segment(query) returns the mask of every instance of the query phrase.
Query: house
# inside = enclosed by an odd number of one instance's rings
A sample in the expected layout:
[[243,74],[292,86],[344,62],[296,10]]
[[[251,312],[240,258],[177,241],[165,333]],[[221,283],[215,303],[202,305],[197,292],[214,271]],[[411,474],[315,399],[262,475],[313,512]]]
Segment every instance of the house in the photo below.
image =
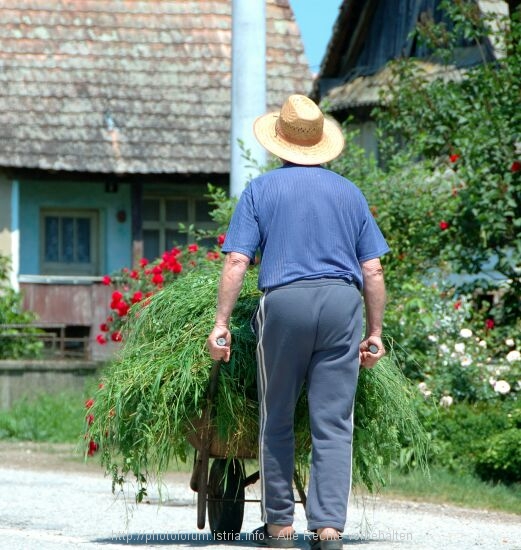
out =
[[[501,54],[501,44],[491,39],[479,45],[472,41],[462,43],[457,49],[457,56],[452,67],[447,68],[429,58],[430,52],[410,34],[426,15],[436,22],[441,21],[442,13],[438,10],[442,0],[343,0],[318,76],[314,81],[311,97],[319,102],[326,103],[332,115],[340,122],[352,117],[354,128],[359,130],[359,142],[367,151],[377,155],[377,142],[374,122],[370,113],[381,101],[381,93],[392,73],[386,65],[389,61],[399,58],[416,58],[428,78],[460,78],[463,70],[483,61],[483,55],[488,62]],[[478,0],[476,4],[481,13],[506,15],[521,3],[517,0],[506,2],[495,0]]]
[[[99,324],[106,318],[110,290],[100,283],[102,275],[134,264],[142,255],[152,259],[176,243],[183,244],[191,237],[179,231],[179,222],[205,227],[211,224],[205,192],[208,182],[227,188],[230,169],[231,0],[156,0],[152,2],[125,0],[4,0],[0,7],[0,253],[12,257],[14,286],[24,291],[25,307],[36,312],[40,322],[60,335],[81,341],[83,353],[100,360],[111,351],[94,343]],[[297,25],[287,0],[267,0],[267,95],[269,108],[277,108],[289,93],[305,93],[312,83]]]

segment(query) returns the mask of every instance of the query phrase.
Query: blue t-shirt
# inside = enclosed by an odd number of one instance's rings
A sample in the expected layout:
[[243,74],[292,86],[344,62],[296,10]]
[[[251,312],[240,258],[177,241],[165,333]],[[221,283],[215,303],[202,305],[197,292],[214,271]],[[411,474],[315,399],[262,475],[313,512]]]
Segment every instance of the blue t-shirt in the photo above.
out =
[[370,211],[366,200],[362,193],[352,182],[333,172],[318,166],[304,166],[287,164],[252,180],[241,196],[232,217],[223,248],[223,252],[238,252],[247,256],[253,261],[259,247],[261,252],[261,262],[258,285],[263,290],[286,284],[297,280],[330,277],[347,279],[362,288],[361,262],[380,257],[390,250]]

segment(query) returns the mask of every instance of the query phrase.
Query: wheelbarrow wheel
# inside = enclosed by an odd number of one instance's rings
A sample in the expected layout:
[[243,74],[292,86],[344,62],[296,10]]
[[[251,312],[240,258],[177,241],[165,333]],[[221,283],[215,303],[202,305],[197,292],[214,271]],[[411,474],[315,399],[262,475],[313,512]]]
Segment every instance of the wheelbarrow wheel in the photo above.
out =
[[208,488],[208,516],[211,530],[216,540],[233,540],[234,535],[240,533],[243,521],[244,510],[245,487],[244,482],[245,476],[241,462],[237,459],[214,459],[210,470]]

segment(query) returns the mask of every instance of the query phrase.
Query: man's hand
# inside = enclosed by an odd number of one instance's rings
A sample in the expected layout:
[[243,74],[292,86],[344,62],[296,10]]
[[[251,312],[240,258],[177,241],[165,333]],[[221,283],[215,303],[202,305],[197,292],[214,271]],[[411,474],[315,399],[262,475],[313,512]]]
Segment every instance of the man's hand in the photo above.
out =
[[[365,368],[371,368],[375,366],[379,359],[383,357],[386,353],[381,338],[377,336],[369,336],[360,343],[359,352],[360,361],[360,365]],[[379,350],[375,353],[369,350],[370,346],[374,346]]]
[[[223,360],[228,363],[230,357],[231,336],[228,326],[233,309],[241,290],[245,274],[250,262],[250,258],[243,254],[236,252],[230,252],[225,258],[219,286],[217,308],[215,325],[207,340],[207,346],[211,357],[215,360]],[[224,338],[226,343],[224,346],[220,346],[216,343],[218,338]]]
[[[207,345],[210,355],[213,360],[224,360],[225,362],[229,362],[231,350],[231,334],[229,330],[226,326],[219,325],[215,325],[207,340]],[[220,345],[216,342],[220,338],[224,338],[226,345]]]

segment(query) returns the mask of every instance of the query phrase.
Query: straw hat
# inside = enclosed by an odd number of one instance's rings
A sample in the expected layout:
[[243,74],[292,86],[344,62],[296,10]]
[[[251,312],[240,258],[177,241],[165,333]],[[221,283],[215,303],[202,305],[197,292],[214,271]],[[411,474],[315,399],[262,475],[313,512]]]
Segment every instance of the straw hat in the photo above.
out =
[[254,123],[254,133],[258,141],[270,152],[282,159],[296,164],[307,165],[314,165],[327,162],[339,156],[344,146],[344,138],[338,122],[324,116],[316,104],[310,99],[302,95],[291,95],[284,103],[280,112],[269,113],[257,118]]

